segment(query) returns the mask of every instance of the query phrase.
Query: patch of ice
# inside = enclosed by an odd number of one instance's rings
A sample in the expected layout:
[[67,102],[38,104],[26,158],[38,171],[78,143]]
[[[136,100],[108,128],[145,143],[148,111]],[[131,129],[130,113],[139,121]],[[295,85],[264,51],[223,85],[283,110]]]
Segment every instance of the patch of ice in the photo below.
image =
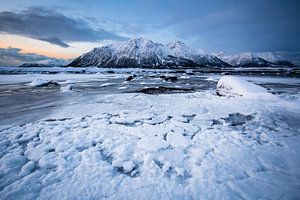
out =
[[187,69],[185,72],[189,74],[192,74],[193,73],[193,69]]
[[100,85],[100,87],[104,87],[109,86],[114,84],[112,83],[104,83]]
[[205,80],[214,82],[218,82],[218,78],[216,77],[211,76],[211,77],[206,78]]
[[68,92],[72,90],[72,86],[71,85],[67,85],[62,87],[59,89],[63,92]]
[[67,80],[62,83],[64,84],[73,84],[79,82],[75,80]]

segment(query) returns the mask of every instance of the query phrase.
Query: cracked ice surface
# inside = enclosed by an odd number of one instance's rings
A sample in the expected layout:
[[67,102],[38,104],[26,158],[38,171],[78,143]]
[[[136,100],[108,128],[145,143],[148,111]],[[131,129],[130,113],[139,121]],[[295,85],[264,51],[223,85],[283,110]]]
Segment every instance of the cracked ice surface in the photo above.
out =
[[173,94],[152,95],[132,93],[97,95],[92,98],[84,98],[84,101],[73,102],[60,107],[50,114],[39,120],[2,129],[0,135],[0,199],[161,199],[298,199],[300,192],[300,161],[299,157],[300,147],[299,102],[293,101],[268,102],[238,97],[230,98],[217,96],[214,91],[207,90],[202,92]]

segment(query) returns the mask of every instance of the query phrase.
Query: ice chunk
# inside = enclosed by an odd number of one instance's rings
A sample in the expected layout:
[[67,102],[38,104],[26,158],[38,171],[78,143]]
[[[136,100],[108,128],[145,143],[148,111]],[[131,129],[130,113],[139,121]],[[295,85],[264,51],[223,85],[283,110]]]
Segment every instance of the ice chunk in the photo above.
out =
[[216,78],[219,78],[215,76],[211,76],[207,78],[204,80],[214,82],[218,82],[218,79]]
[[168,161],[165,163],[164,164],[162,168],[163,171],[166,172],[171,168],[171,165],[169,161]]
[[73,84],[77,82],[76,80],[67,80],[62,83],[66,84]]
[[72,90],[72,89],[71,85],[68,85],[64,86],[60,88],[62,92],[67,92]]
[[120,90],[128,89],[126,88],[128,87],[123,86],[118,88]]
[[132,161],[127,161],[123,163],[122,166],[124,171],[126,172],[130,172],[134,169],[135,165]]
[[35,167],[35,163],[32,161],[30,161],[24,165],[21,170],[21,175],[24,176],[28,175],[29,174],[33,171]]
[[100,87],[104,87],[109,86],[114,84],[112,83],[104,83],[100,85]]

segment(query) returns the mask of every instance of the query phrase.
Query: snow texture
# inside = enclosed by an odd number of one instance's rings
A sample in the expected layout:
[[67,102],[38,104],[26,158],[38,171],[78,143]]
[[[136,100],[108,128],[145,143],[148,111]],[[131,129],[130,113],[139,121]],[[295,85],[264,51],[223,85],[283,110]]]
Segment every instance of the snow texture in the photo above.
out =
[[223,96],[241,96],[249,98],[263,99],[270,100],[274,100],[276,97],[268,92],[265,88],[259,86],[249,82],[248,81],[238,77],[232,76],[222,76],[218,82],[217,87],[217,94]]
[[[298,199],[300,191],[299,155],[300,129],[299,123],[300,109],[299,102],[292,99],[287,102],[278,97],[275,101],[262,101],[256,98],[245,98],[243,95],[252,97],[256,93],[266,95],[266,90],[240,78],[225,76],[219,81],[219,85],[223,85],[226,93],[238,94],[231,98],[217,96],[215,89],[189,93],[151,95],[138,93],[123,93],[84,95],[77,93],[63,93],[63,98],[71,97],[47,115],[40,116],[40,119],[19,125],[0,127],[0,199],[205,199]],[[48,79],[63,81],[61,76],[49,75]],[[31,80],[28,76],[14,76],[21,78],[21,82]],[[74,77],[66,76],[70,80],[81,80]],[[94,75],[90,75],[90,80],[94,80]]]

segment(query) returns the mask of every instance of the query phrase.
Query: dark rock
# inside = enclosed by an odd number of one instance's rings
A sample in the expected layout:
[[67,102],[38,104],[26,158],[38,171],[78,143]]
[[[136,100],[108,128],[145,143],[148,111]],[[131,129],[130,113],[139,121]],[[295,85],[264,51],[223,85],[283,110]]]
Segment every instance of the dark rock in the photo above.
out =
[[35,86],[37,87],[41,87],[54,86],[58,86],[60,85],[56,82],[54,81],[50,81],[45,83],[44,83],[40,85]]
[[165,82],[166,81],[170,81],[174,82],[178,80],[179,79],[175,76],[167,76],[169,77],[164,77]]
[[191,92],[194,90],[190,88],[180,88],[166,87],[160,86],[158,87],[148,88],[144,88],[140,90],[136,91],[138,92],[146,94],[163,94],[180,93],[184,93]]
[[136,76],[137,75],[133,75],[129,76],[126,80],[127,81],[132,81]]

